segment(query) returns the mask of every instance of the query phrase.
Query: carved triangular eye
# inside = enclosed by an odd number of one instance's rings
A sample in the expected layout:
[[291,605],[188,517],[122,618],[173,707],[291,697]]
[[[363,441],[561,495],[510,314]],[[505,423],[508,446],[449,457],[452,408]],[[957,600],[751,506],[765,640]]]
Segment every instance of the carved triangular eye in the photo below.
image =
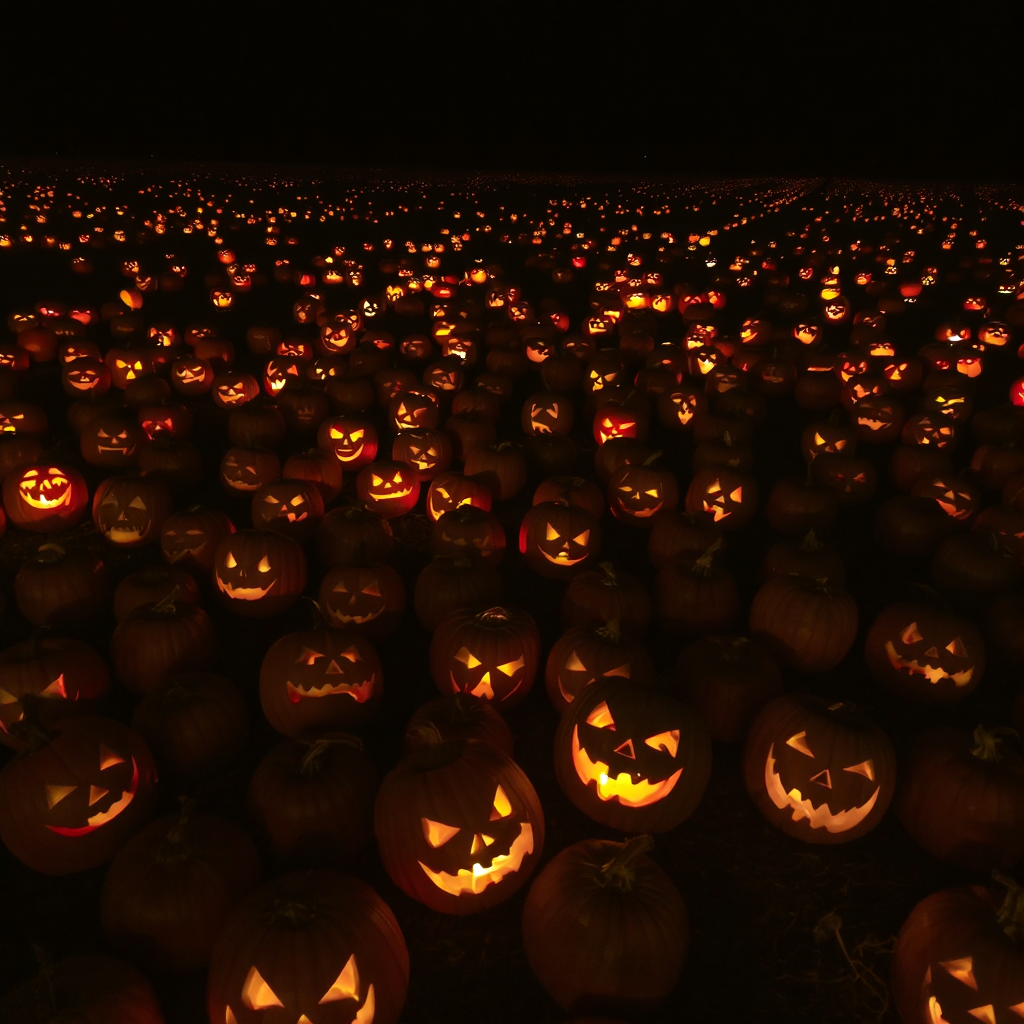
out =
[[480,666],[481,661],[474,656],[466,647],[462,647],[454,656],[456,660],[464,664],[468,670]]
[[786,741],[787,745],[807,756],[813,758],[814,755],[806,741],[806,730],[792,736]]
[[384,482],[382,478],[376,474],[371,474],[371,479],[373,486],[381,486]]
[[589,543],[590,531],[587,530],[573,538],[575,543],[585,547]]
[[362,660],[361,654],[356,646],[353,646],[342,652],[341,652],[340,656],[348,660],[353,664]]
[[493,821],[509,816],[512,812],[512,806],[500,784],[496,790],[489,820]]
[[447,825],[424,817],[422,821],[423,833],[429,845],[434,848],[442,846],[460,831],[459,827]]
[[738,503],[742,501],[742,496],[743,492],[742,485],[733,490],[729,495],[730,500],[734,502]]
[[52,784],[46,786],[46,797],[49,810],[77,789],[77,785],[56,785]]
[[919,630],[916,622],[913,622],[902,631],[900,639],[903,644],[912,644],[922,641],[923,637]]
[[229,551],[225,559],[225,567],[229,569],[233,569],[237,567],[237,562],[232,553]]
[[547,541],[555,541],[560,539],[560,535],[549,522],[546,526],[545,536]]
[[147,506],[144,500],[141,496],[137,496],[129,503],[129,507],[145,511]]
[[299,657],[296,663],[307,666],[312,666],[318,658],[324,657],[323,654],[308,647],[302,647]]
[[582,662],[575,651],[570,653],[565,666],[567,670],[574,671],[586,671],[586,667]]
[[628,662],[604,673],[604,677],[615,677],[629,679],[630,677],[630,666]]
[[869,759],[856,765],[844,768],[844,771],[860,774],[871,781],[875,780],[874,768],[872,759]]
[[101,744],[100,747],[100,769],[101,771],[113,766],[124,763],[126,759],[117,754]]
[[600,728],[608,729],[615,732],[615,723],[610,711],[606,702],[601,702],[590,712],[586,719],[587,724]]
[[372,582],[362,589],[362,593],[369,596],[377,597],[381,597],[381,592],[377,581]]
[[969,956],[962,958],[941,962],[941,966],[952,976],[977,992],[978,986],[973,970],[973,957]]
[[352,954],[337,978],[319,1002],[320,1004],[347,999],[359,1000],[359,977],[355,954]]
[[268,557],[265,554],[260,560],[257,566],[259,572],[264,573],[269,572],[271,568]]
[[510,677],[517,671],[523,668],[525,663],[525,658],[521,655],[518,659],[498,666],[498,670],[504,674]]
[[672,758],[677,755],[679,744],[679,730],[673,729],[648,737],[645,741],[646,744],[654,749],[660,749],[666,751]]
[[260,974],[254,965],[250,970],[242,987],[242,1003],[251,1010],[260,1010],[284,1005]]
[[956,637],[945,648],[948,652],[958,657],[966,657],[967,653],[961,641],[960,637]]
[[647,495],[655,498],[659,497],[659,490],[656,488],[652,489],[649,489],[644,492]]

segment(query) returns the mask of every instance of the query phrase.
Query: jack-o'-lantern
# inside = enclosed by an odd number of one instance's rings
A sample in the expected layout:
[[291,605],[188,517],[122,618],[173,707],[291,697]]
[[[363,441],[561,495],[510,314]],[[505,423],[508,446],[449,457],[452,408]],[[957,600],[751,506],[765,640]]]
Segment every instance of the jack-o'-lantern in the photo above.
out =
[[320,425],[317,435],[317,444],[321,449],[331,452],[344,469],[359,469],[374,461],[378,448],[378,438],[376,429],[368,421],[349,417],[327,418]]
[[408,388],[397,392],[391,398],[388,404],[388,420],[392,429],[398,432],[410,429],[432,429],[437,426],[440,418],[440,412],[437,396],[431,392]]
[[438,430],[416,429],[400,430],[392,444],[392,458],[397,461],[406,463],[413,467],[421,481],[430,481],[450,467],[452,460],[452,446],[448,435]]
[[655,453],[641,465],[623,465],[611,475],[608,484],[608,504],[615,518],[634,526],[649,527],[653,525],[652,518],[661,510],[672,511],[678,503],[678,485],[674,474],[666,467],[657,465],[661,453]]
[[170,371],[170,382],[172,387],[181,394],[187,396],[197,396],[205,394],[211,389],[215,378],[215,373],[210,363],[205,360],[191,356],[176,359],[172,364]]
[[260,392],[259,382],[250,374],[240,371],[230,371],[218,375],[214,378],[212,386],[212,395],[214,403],[221,408],[230,409],[241,407],[259,396]]
[[219,471],[219,477],[222,485],[228,493],[247,495],[280,478],[281,473],[280,461],[275,453],[257,448],[243,447],[232,447],[227,450],[221,460]]
[[591,818],[611,828],[631,834],[667,831],[687,819],[699,803],[711,772],[711,740],[703,720],[685,704],[650,687],[636,685],[630,680],[616,677],[599,680],[585,687],[564,713],[555,740],[555,769],[559,784],[571,801]]
[[549,578],[567,578],[589,566],[600,555],[601,531],[598,521],[581,507],[553,501],[540,503],[531,507],[523,518],[519,536],[520,551],[532,571]]
[[434,741],[416,748],[385,777],[378,793],[375,814],[375,827],[382,863],[394,882],[410,896],[439,912],[461,915],[480,911],[507,899],[526,882],[538,862],[544,839],[544,820],[540,803],[530,780],[507,754],[488,744],[477,741],[442,743],[434,728]]
[[74,398],[81,397],[92,397],[104,394],[109,391],[111,380],[109,369],[101,359],[81,358],[64,365],[62,369],[62,386],[66,394]]
[[301,386],[305,380],[305,361],[291,357],[273,356],[264,363],[263,374],[263,389],[269,396],[277,395],[286,389]]
[[533,685],[539,660],[540,640],[536,624],[526,612],[497,606],[478,613],[468,610],[457,611],[443,621],[434,632],[430,652],[431,675],[442,694],[463,693],[494,702],[504,709],[521,703]]
[[301,543],[311,538],[324,514],[323,496],[314,484],[299,480],[280,480],[261,486],[252,496],[252,522],[254,528],[271,530],[293,538]]
[[910,700],[931,703],[947,703],[961,700],[980,684],[985,666],[985,645],[977,629],[965,617],[920,603],[897,603],[884,608],[873,623],[865,642],[865,659],[872,676],[888,689]]
[[213,583],[223,605],[233,612],[248,617],[268,617],[287,610],[298,600],[306,585],[306,562],[302,548],[296,541],[273,532],[260,530],[243,530],[225,538],[218,546],[214,554]]
[[229,517],[222,511],[195,506],[189,510],[172,514],[165,519],[161,532],[160,543],[164,559],[170,564],[207,573],[212,569],[214,552],[223,539],[236,531]]
[[319,592],[319,602],[326,622],[333,628],[353,630],[375,638],[392,634],[400,622],[406,603],[404,586],[397,570],[386,564],[336,565],[324,575]]
[[411,510],[418,500],[421,488],[419,475],[408,463],[393,461],[380,461],[370,464],[361,470],[356,479],[356,492],[367,508],[387,518],[402,516]]
[[753,477],[718,466],[708,466],[696,471],[686,493],[685,510],[691,514],[702,512],[710,514],[715,524],[724,531],[737,530],[749,523],[756,511],[759,498],[757,485]]
[[110,542],[121,547],[135,547],[158,542],[164,522],[172,508],[171,497],[166,484],[158,477],[121,476],[106,479],[97,488],[93,496],[92,517],[97,530]]
[[383,679],[379,658],[371,643],[352,632],[321,626],[314,629],[286,634],[269,647],[262,662],[259,683],[261,705],[270,724],[282,734],[292,737],[332,730],[351,730],[364,726],[374,714],[383,691]]
[[0,773],[0,838],[13,854],[34,870],[55,876],[91,869],[105,862],[154,810],[156,774],[151,754],[140,736],[119,722],[99,717],[66,718],[55,725],[51,734],[40,734],[22,755],[9,762]]
[[497,566],[505,555],[506,540],[504,530],[497,518],[490,512],[472,505],[464,505],[443,514],[432,526],[430,541],[431,556],[464,557],[492,567]]
[[667,390],[659,396],[657,403],[657,412],[660,423],[669,430],[680,431],[692,428],[696,418],[707,413],[708,401],[706,397],[698,388],[680,384]]
[[948,417],[958,424],[970,418],[974,406],[973,396],[963,387],[943,384],[929,388],[927,380],[925,389],[919,404],[920,411],[939,414]]
[[626,378],[626,372],[622,358],[616,349],[602,349],[596,353],[587,365],[584,377],[584,390],[589,394],[595,393],[608,387],[624,383]]
[[592,433],[597,444],[601,445],[614,438],[632,438],[643,440],[647,437],[649,415],[649,403],[644,393],[633,391],[626,391],[616,388],[606,388],[597,396],[596,407],[592,427]]
[[3,503],[8,517],[14,525],[35,532],[53,532],[69,528],[78,522],[88,506],[88,487],[85,480],[77,470],[63,465],[48,463],[32,465],[10,473],[3,482]]
[[868,501],[874,494],[877,484],[877,475],[873,462],[860,457],[837,454],[822,453],[814,461],[812,468],[812,478],[814,483],[826,486],[835,491],[840,505],[859,505]]
[[492,502],[492,492],[485,482],[471,479],[456,472],[449,471],[440,474],[432,480],[428,489],[426,505],[428,515],[435,523],[444,513],[466,505],[472,505],[490,512]]
[[139,378],[153,373],[154,369],[152,356],[148,352],[118,348],[112,348],[106,354],[105,361],[111,375],[111,382],[113,387],[119,390],[125,390],[129,383]]
[[563,395],[542,392],[530,396],[524,404],[521,419],[523,431],[528,435],[568,434],[573,427],[574,415],[572,402]]
[[932,499],[943,512],[959,523],[969,523],[981,506],[981,489],[971,480],[951,474],[941,474],[933,477],[923,477],[914,483],[911,489],[911,495]]
[[26,435],[45,434],[48,428],[48,421],[45,411],[37,405],[24,402],[3,402],[0,406],[0,437],[7,439]]
[[[409,962],[407,949],[399,925],[389,908],[371,887],[356,878],[335,871],[317,869],[286,876],[259,888],[240,905],[221,932],[213,952],[207,991],[207,1011],[210,1022],[234,1024],[398,1024],[408,987]],[[297,958],[296,948],[306,951]]]
[[130,467],[136,463],[140,445],[144,439],[143,430],[136,424],[117,415],[97,417],[84,426],[79,436],[79,446],[83,459],[90,465],[117,469]]
[[946,417],[932,413],[918,413],[907,418],[901,433],[901,440],[907,445],[929,446],[939,449],[950,448],[955,444],[958,437],[958,429],[955,422]]
[[321,326],[319,339],[320,347],[324,353],[332,355],[343,355],[352,351],[356,347],[357,337],[347,322],[334,320]]
[[890,739],[855,706],[802,694],[784,694],[765,706],[752,724],[744,751],[744,773],[747,789],[761,813],[774,825],[787,834],[809,843],[832,844],[853,840],[874,828],[885,814],[895,789],[895,755]]
[[850,425],[842,423],[834,418],[826,422],[816,422],[809,425],[801,436],[801,448],[807,461],[812,463],[819,454],[840,454],[854,455],[857,445],[857,433]]

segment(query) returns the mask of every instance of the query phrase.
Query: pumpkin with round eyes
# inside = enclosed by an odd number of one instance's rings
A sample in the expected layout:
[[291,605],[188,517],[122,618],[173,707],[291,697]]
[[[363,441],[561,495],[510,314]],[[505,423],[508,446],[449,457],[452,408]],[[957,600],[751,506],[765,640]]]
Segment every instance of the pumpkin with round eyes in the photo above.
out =
[[[522,428],[525,434],[530,435],[568,434],[572,429],[574,418],[573,404],[570,399],[563,395],[543,392],[529,396],[524,403],[521,418]],[[574,359],[573,365],[578,365]]]
[[709,513],[717,527],[725,532],[740,529],[748,524],[756,513],[759,497],[757,484],[752,476],[730,470],[724,467],[708,466],[696,471],[688,488],[684,503],[687,512],[694,514],[700,512]]
[[296,603],[306,585],[306,560],[301,546],[290,538],[265,530],[242,530],[222,540],[214,553],[213,584],[223,605],[235,613],[248,617],[265,618],[285,611]]
[[250,374],[242,371],[229,371],[224,373],[217,374],[212,381],[212,395],[214,404],[223,409],[233,409],[238,408],[250,402],[260,395],[260,385],[256,378]]
[[186,356],[175,360],[171,365],[170,372],[170,382],[175,391],[187,397],[194,397],[206,394],[211,390],[216,374],[210,363],[205,360],[190,356]]
[[116,415],[96,417],[82,429],[79,439],[80,452],[84,460],[90,465],[109,468],[124,469],[136,464],[140,444],[146,439],[143,429],[135,423]]
[[540,802],[529,779],[510,757],[491,745],[474,741],[443,743],[435,730],[432,741],[414,750],[385,777],[378,793],[375,814],[375,827],[382,863],[394,882],[410,896],[439,912],[462,915],[482,911],[508,898],[526,882],[538,862],[544,841],[544,820]]
[[554,743],[555,771],[560,786],[572,802],[591,818],[613,829],[630,834],[669,831],[691,815],[703,795],[711,770],[711,740],[703,720],[686,705],[652,687],[638,686],[630,679],[616,677],[601,679],[583,688],[564,713]]
[[343,469],[359,469],[374,461],[378,448],[378,437],[376,429],[368,421],[351,417],[326,418],[318,428],[317,443],[320,448],[331,453],[341,464]]
[[601,531],[599,523],[583,508],[552,501],[534,505],[526,512],[521,525],[519,539],[520,552],[532,570],[542,576],[555,579],[571,577],[598,559],[601,543]]
[[421,486],[417,472],[408,463],[393,461],[377,461],[363,468],[356,478],[356,492],[368,509],[390,519],[404,515],[414,507],[419,497]]
[[784,694],[765,706],[752,724],[744,750],[744,776],[748,792],[763,815],[782,832],[809,843],[832,844],[850,841],[872,830],[882,819],[895,791],[896,756],[888,736],[853,705],[804,694]]
[[496,567],[504,557],[506,542],[504,530],[496,517],[489,512],[471,505],[463,505],[442,515],[432,526],[429,547],[431,556],[465,557],[484,565]]
[[414,468],[421,481],[429,481],[448,469],[452,461],[452,448],[450,438],[443,431],[424,429],[408,429],[399,431],[394,440],[392,447],[392,460],[409,464]]
[[168,516],[162,527],[160,541],[163,557],[169,564],[207,573],[212,569],[215,549],[223,539],[235,532],[235,528],[227,514],[221,511],[195,506],[188,510]]
[[152,813],[156,802],[156,774],[151,754],[140,736],[123,724],[100,716],[62,719],[43,743],[9,762],[0,773],[0,838],[14,856],[33,869],[45,874],[62,875],[89,869],[106,862]]
[[377,652],[369,641],[353,632],[320,626],[313,629],[285,634],[269,648],[262,662],[259,685],[261,705],[270,724],[282,734],[293,737],[331,729],[351,730],[364,726],[374,714],[383,690],[383,677]]
[[135,547],[158,542],[164,522],[172,508],[171,496],[166,484],[157,477],[120,476],[107,478],[97,488],[93,497],[92,518],[97,529],[110,543],[125,547]]
[[492,504],[492,493],[489,487],[482,481],[470,479],[455,471],[449,471],[440,474],[432,480],[428,489],[426,504],[428,516],[435,522],[446,512],[451,511],[464,505],[472,505],[489,512]]
[[208,1019],[217,1024],[260,1024],[277,1021],[298,1024],[398,1024],[408,988],[409,956],[398,922],[388,907],[368,884],[337,871],[315,869],[286,876],[262,886],[243,901],[218,937],[212,957],[207,992]]
[[88,507],[88,487],[82,475],[75,468],[53,463],[42,463],[28,466],[7,475],[3,483],[3,505],[12,524],[33,532],[53,532],[67,529],[76,524]]
[[262,487],[279,479],[281,474],[281,465],[278,456],[273,452],[259,448],[238,446],[229,448],[222,457],[219,469],[219,477],[222,486],[227,493],[248,496]]
[[382,638],[393,633],[401,620],[406,605],[405,590],[400,576],[395,569],[385,563],[336,565],[325,574],[319,590],[319,600],[325,619],[330,626],[341,629],[350,629],[374,638]]
[[324,515],[323,497],[314,484],[299,480],[278,480],[264,485],[252,495],[252,524],[255,529],[265,529],[280,533],[302,543],[312,537]]
[[928,703],[949,703],[961,700],[979,685],[985,668],[986,652],[981,634],[965,617],[917,602],[891,604],[881,611],[870,628],[865,643],[865,659],[872,676],[889,690],[910,700]]
[[545,671],[545,683],[549,698],[557,711],[561,712],[573,702],[585,687],[603,679],[614,678],[627,680],[643,686],[654,682],[655,669],[647,650],[640,641],[620,635],[618,622],[612,621],[602,625],[591,623],[572,627],[555,642],[548,656]]
[[98,396],[108,392],[111,384],[110,372],[105,363],[99,358],[81,358],[63,365],[61,376],[63,391],[73,398]]
[[657,464],[661,456],[660,452],[652,455],[641,464],[624,465],[611,474],[608,483],[608,503],[614,517],[633,526],[650,528],[653,524],[653,517],[662,510],[672,511],[678,503],[678,484],[675,476],[669,468]]
[[540,656],[540,637],[534,620],[524,611],[496,606],[480,612],[466,609],[455,612],[440,623],[433,635],[430,651],[430,666],[433,679],[442,694],[463,692],[496,703],[501,707],[511,707],[521,702],[533,686]]

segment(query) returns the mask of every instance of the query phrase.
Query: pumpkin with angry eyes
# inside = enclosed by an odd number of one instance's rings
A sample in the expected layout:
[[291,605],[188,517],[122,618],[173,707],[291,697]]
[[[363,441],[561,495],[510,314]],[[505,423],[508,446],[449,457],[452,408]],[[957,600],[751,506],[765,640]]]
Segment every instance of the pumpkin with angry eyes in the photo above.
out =
[[368,421],[351,417],[326,418],[319,426],[317,434],[317,444],[321,449],[331,452],[344,469],[359,469],[373,462],[378,450],[378,437],[376,429]]
[[608,503],[613,515],[620,520],[634,526],[649,527],[653,525],[652,519],[660,510],[672,511],[678,503],[678,485],[674,474],[666,467],[656,465],[661,453],[655,453],[641,464],[623,465],[613,472],[608,482]]
[[526,435],[568,434],[572,429],[574,418],[573,404],[566,396],[562,395],[540,392],[529,397],[524,404],[521,417],[522,429]]
[[540,654],[540,637],[534,620],[524,611],[497,606],[478,613],[464,609],[455,612],[443,621],[434,632],[430,652],[431,674],[441,694],[464,692],[494,702],[504,708],[520,703],[533,686]]
[[808,843],[829,844],[847,842],[868,832],[878,824],[892,800],[895,787],[895,754],[888,736],[853,705],[803,694],[783,694],[764,707],[752,724],[744,751],[744,776],[748,792],[763,815],[783,832]]
[[522,886],[537,865],[544,842],[544,819],[539,799],[529,779],[510,757],[495,747],[475,740],[443,743],[435,728],[432,742],[416,748],[387,775],[380,786],[375,811],[375,830],[384,867],[395,883],[414,899],[439,912],[462,915],[477,912],[504,901]]
[[262,618],[275,615],[286,610],[296,603],[306,584],[306,560],[301,546],[292,539],[266,530],[243,530],[227,537],[219,544],[214,554],[213,577],[214,586],[223,605],[241,616]]
[[300,480],[279,480],[263,486],[252,495],[252,520],[254,529],[266,529],[293,538],[301,543],[311,538],[324,514],[324,504],[322,494],[315,484]]
[[407,463],[414,468],[421,481],[429,481],[450,467],[452,460],[452,446],[448,435],[439,430],[419,429],[401,430],[395,438],[392,447],[392,458],[397,461]]
[[121,469],[133,466],[137,461],[139,447],[145,437],[143,429],[138,425],[115,414],[110,416],[99,416],[86,425],[80,433],[79,444],[82,457],[89,465]]
[[344,564],[333,567],[324,575],[319,592],[319,600],[324,617],[330,626],[341,629],[352,629],[367,636],[378,638],[392,634],[398,626],[406,606],[405,590],[401,577],[395,569],[384,563],[370,564]]
[[444,513],[466,505],[472,505],[490,512],[492,504],[492,492],[484,481],[471,479],[453,471],[449,471],[440,474],[432,480],[428,489],[426,504],[427,512],[431,520],[436,522]]
[[56,464],[48,463],[32,465],[8,474],[3,483],[3,504],[10,521],[15,525],[34,532],[53,532],[66,529],[76,524],[88,506],[89,491],[85,480],[76,469]]
[[107,861],[152,813],[156,802],[156,774],[152,756],[140,736],[119,722],[99,717],[63,719],[49,735],[39,733],[28,747],[0,771],[0,837],[11,853],[34,870],[53,876],[88,870]]
[[721,530],[730,531],[740,529],[751,521],[756,511],[759,497],[757,484],[752,476],[717,466],[707,466],[696,471],[689,486],[685,499],[685,510],[692,514],[703,512],[711,514],[714,522]]
[[158,541],[165,521],[172,507],[171,496],[165,483],[157,477],[138,477],[124,476],[108,478],[98,486],[93,498],[92,518],[97,529],[109,542],[122,547],[136,547]]
[[370,886],[355,878],[335,871],[318,869],[286,876],[262,886],[242,902],[221,933],[214,948],[207,988],[207,1010],[211,1024],[398,1024],[408,987],[409,959],[404,939],[393,913]]
[[555,770],[560,786],[573,803],[595,821],[628,834],[668,831],[690,816],[701,799],[711,772],[711,741],[705,722],[689,706],[649,686],[639,686],[625,678],[604,678],[585,687],[564,713],[554,743]]
[[418,500],[421,487],[420,478],[416,470],[407,463],[392,461],[378,461],[361,470],[356,479],[356,492],[367,508],[387,518],[395,518],[406,514],[413,508]]
[[531,507],[524,516],[520,529],[519,550],[532,570],[542,576],[555,579],[569,577],[589,566],[600,555],[601,531],[598,521],[581,507],[559,502],[542,502]]
[[865,659],[872,676],[889,690],[910,700],[931,703],[949,703],[961,700],[979,685],[985,666],[985,646],[981,634],[965,617],[921,603],[897,603],[884,608],[873,623],[865,641]]

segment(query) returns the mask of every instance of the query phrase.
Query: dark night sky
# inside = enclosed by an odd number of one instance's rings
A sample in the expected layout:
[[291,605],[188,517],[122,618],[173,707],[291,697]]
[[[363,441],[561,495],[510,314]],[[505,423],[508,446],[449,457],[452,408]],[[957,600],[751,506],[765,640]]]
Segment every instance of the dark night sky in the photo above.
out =
[[2,154],[7,157],[100,157],[312,163],[461,170],[570,171],[610,173],[843,175],[940,180],[1011,181],[1021,179],[1020,44],[1024,29],[1018,3],[963,4],[956,19],[941,5],[821,5],[562,3],[329,4],[325,3],[211,4],[167,7],[166,22],[138,20],[157,5],[68,5],[55,17],[36,4],[9,4],[0,19],[2,34]]

